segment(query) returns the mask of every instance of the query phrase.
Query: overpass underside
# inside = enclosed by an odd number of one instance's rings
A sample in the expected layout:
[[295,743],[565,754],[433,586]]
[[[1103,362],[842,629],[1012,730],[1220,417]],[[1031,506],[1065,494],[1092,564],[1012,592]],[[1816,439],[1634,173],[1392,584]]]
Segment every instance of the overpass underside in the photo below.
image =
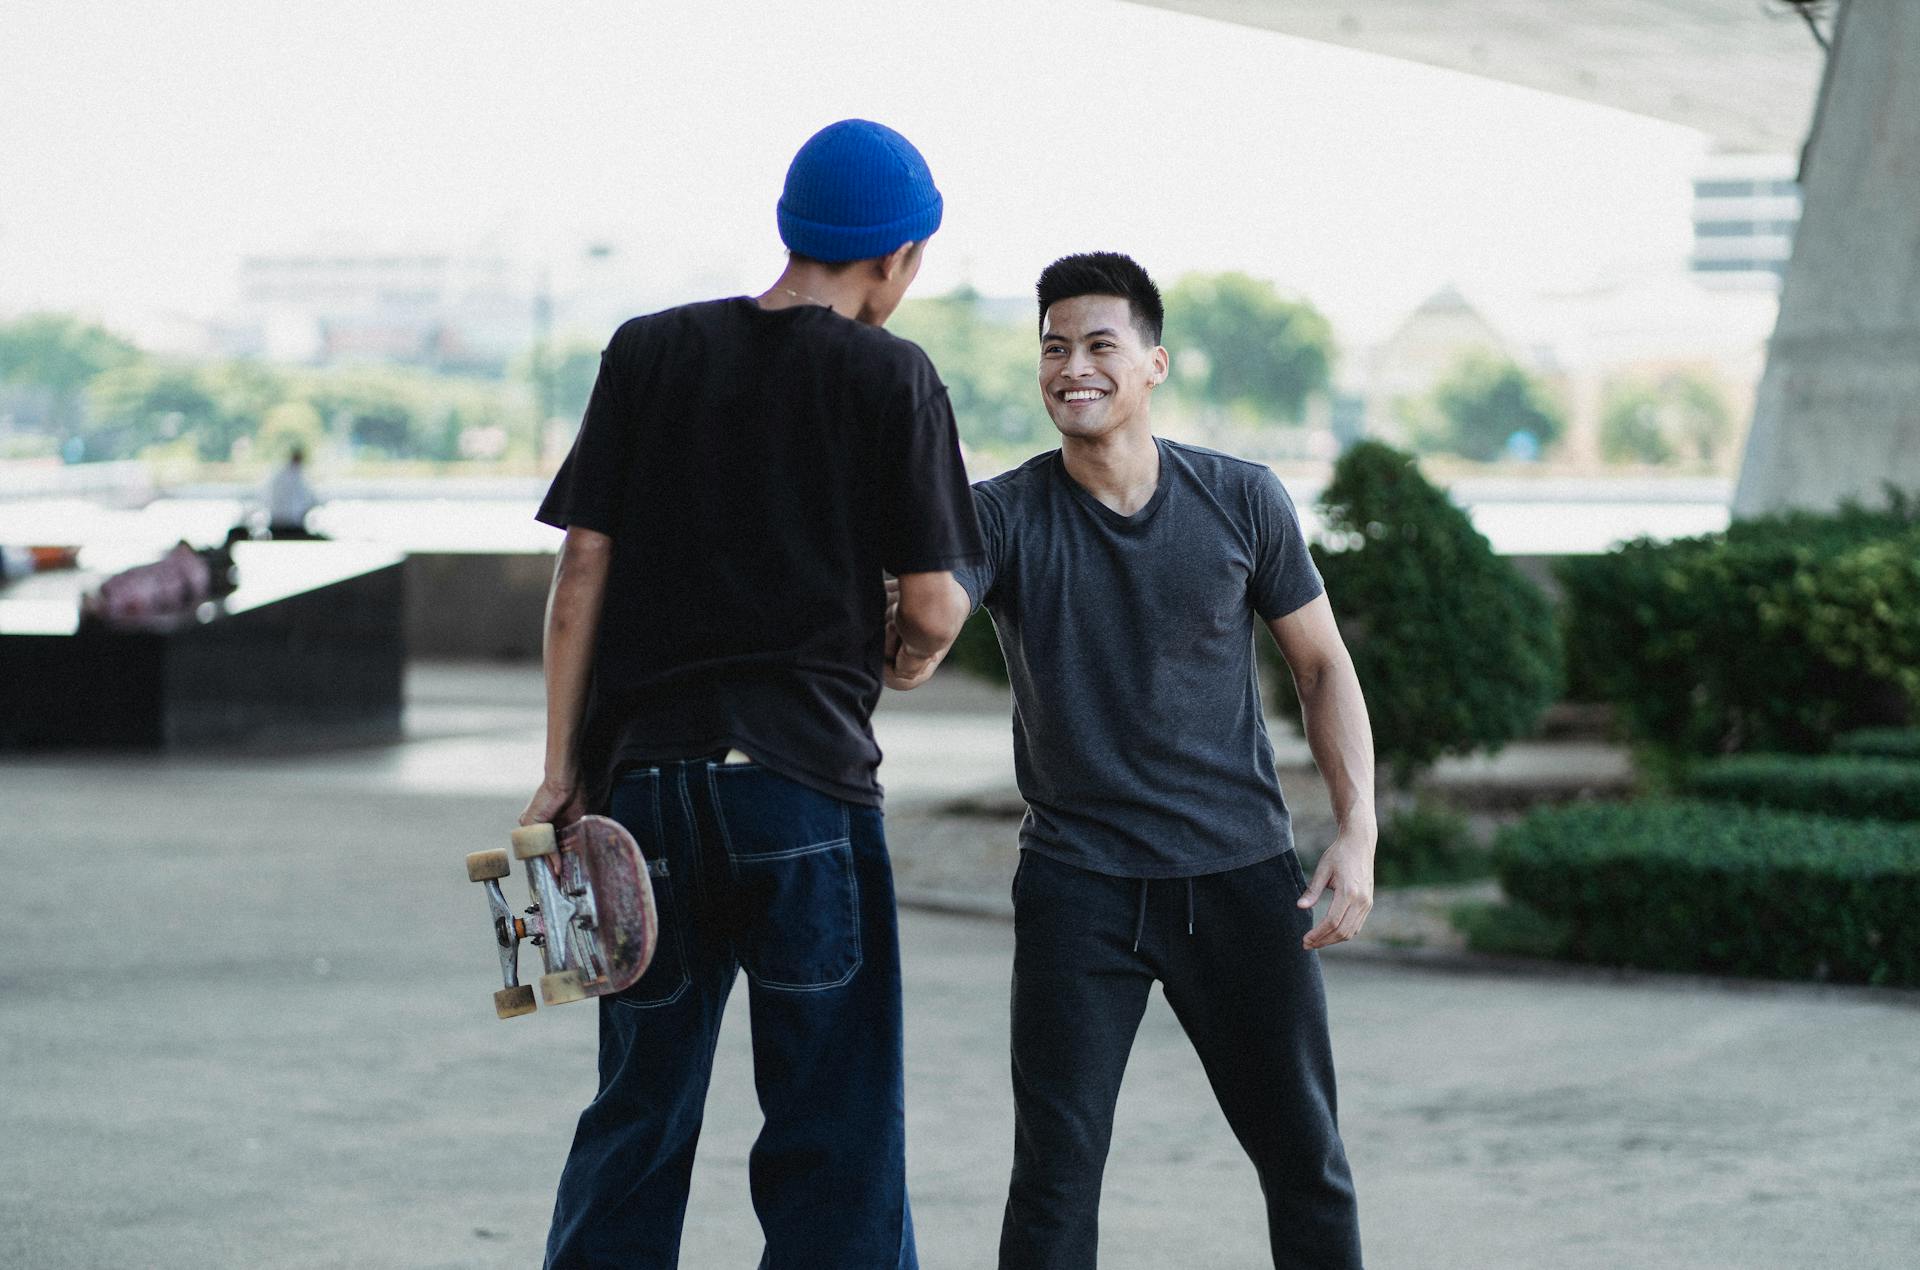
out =
[[1920,1],[1845,0],[1832,6],[1831,55],[1824,57],[1800,15],[1775,0],[1595,0],[1553,5],[1534,0],[1128,0],[1136,3],[1435,65],[1681,123],[1704,131],[1723,150],[1793,153],[1811,136],[1803,169],[1803,208],[1735,501],[1736,515],[1749,516],[1790,506],[1826,508],[1845,500],[1878,501],[1888,485],[1920,492]]

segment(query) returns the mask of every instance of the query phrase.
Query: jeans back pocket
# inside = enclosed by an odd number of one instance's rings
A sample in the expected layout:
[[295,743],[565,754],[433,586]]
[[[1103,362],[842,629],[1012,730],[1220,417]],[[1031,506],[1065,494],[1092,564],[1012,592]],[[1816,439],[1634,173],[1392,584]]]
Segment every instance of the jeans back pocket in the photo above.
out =
[[858,895],[848,804],[761,767],[714,765],[709,770],[715,809],[728,857],[738,914],[737,950],[742,967],[762,987],[790,991],[815,991],[842,986],[851,980],[862,962]]

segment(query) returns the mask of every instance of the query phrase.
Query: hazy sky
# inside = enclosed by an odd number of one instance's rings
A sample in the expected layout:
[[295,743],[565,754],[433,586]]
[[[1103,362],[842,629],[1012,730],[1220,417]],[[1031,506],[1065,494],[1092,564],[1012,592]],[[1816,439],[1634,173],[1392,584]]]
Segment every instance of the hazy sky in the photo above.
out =
[[615,242],[638,307],[766,284],[780,261],[772,208],[791,152],[819,125],[853,114],[903,130],[926,153],[949,208],[917,293],[932,294],[966,278],[990,294],[1024,294],[1041,265],[1066,250],[1126,249],[1165,278],[1195,268],[1244,268],[1316,301],[1349,339],[1372,338],[1445,281],[1498,309],[1607,275],[1677,273],[1688,247],[1689,176],[1707,142],[1686,128],[1447,72],[1109,0],[778,0],[642,0],[594,2],[174,0],[159,4],[8,0],[0,8],[0,313],[58,304],[111,317],[157,311],[212,315],[233,305],[238,257],[325,242],[495,250],[564,268],[587,240]]

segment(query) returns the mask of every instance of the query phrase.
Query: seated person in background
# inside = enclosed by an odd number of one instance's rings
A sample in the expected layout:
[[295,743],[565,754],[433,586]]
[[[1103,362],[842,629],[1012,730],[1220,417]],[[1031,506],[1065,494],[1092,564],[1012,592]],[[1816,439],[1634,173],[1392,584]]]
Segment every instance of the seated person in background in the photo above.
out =
[[306,526],[307,515],[320,502],[304,475],[305,454],[303,448],[296,446],[289,455],[287,463],[274,475],[267,486],[265,498],[267,505],[270,536],[275,539],[304,539],[316,537]]

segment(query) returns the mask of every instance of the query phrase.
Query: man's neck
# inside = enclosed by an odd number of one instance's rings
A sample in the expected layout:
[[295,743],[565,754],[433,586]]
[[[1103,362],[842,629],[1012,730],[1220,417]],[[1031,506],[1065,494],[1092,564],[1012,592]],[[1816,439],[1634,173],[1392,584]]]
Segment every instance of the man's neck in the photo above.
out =
[[1062,457],[1068,475],[1101,503],[1122,516],[1130,516],[1146,505],[1156,490],[1159,477],[1159,452],[1148,424],[1144,420],[1137,426],[1126,426],[1094,438],[1062,437]]
[[778,309],[808,304],[831,308],[842,316],[857,318],[865,307],[866,293],[856,270],[831,271],[808,265],[790,263],[773,285],[756,298],[763,309]]

